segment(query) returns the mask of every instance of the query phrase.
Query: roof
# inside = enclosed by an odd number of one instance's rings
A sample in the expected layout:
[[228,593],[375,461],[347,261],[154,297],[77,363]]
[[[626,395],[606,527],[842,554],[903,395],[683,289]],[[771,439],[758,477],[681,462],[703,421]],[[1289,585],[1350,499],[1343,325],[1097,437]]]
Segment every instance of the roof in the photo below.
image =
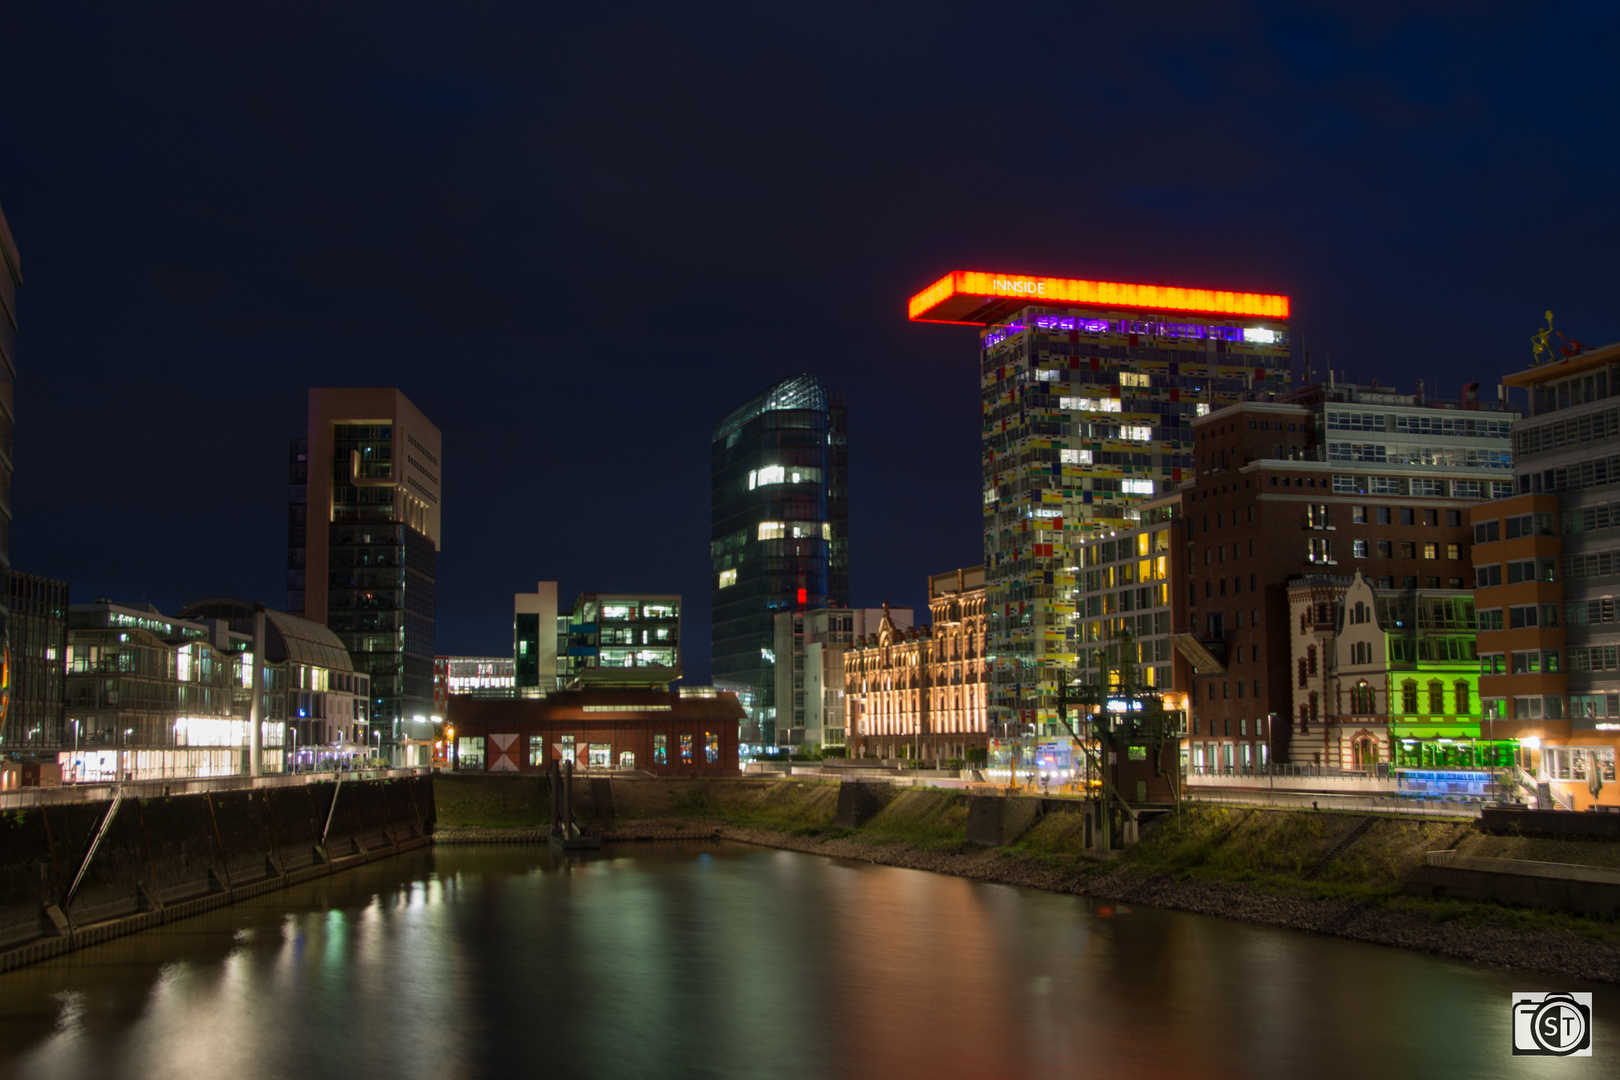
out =
[[746,715],[734,692],[721,692],[709,697],[686,696],[677,691],[626,689],[557,690],[542,698],[485,699],[452,694],[448,710],[450,722],[457,725],[538,722],[624,720],[644,722],[667,721],[741,721]]
[[[280,611],[266,609],[266,658],[275,663],[286,661],[338,671],[355,671],[353,663],[344,645],[334,632],[321,624]],[[190,603],[181,609],[178,617],[188,619],[224,619],[236,633],[250,633],[255,604],[226,597],[214,597]]]
[[829,408],[826,391],[814,376],[807,374],[798,374],[780,382],[761,392],[731,411],[714,426],[711,441],[716,441],[765,412],[799,410],[827,412]]
[[1560,379],[1602,367],[1613,361],[1620,360],[1620,343],[1615,343],[1576,354],[1553,362],[1533,366],[1504,376],[1502,382],[1508,386],[1527,387],[1538,383]]
[[985,271],[953,271],[910,298],[907,316],[913,321],[989,325],[1002,321],[1008,314],[1031,305],[1076,306],[1104,309],[1181,312],[1287,321],[1291,307],[1288,296],[1209,289],[1071,279]]

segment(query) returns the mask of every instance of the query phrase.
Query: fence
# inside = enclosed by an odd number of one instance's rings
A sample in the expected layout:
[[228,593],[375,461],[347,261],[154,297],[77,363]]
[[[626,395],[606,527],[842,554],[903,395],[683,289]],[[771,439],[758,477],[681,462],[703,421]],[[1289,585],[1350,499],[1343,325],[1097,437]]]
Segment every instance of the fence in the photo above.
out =
[[431,770],[425,767],[417,767],[276,774],[258,777],[241,776],[83,784],[32,788],[0,795],[0,810],[111,800],[121,789],[125,797],[150,798],[190,793],[231,791],[252,788],[290,787],[332,781],[340,777],[345,781],[398,778],[429,774]]

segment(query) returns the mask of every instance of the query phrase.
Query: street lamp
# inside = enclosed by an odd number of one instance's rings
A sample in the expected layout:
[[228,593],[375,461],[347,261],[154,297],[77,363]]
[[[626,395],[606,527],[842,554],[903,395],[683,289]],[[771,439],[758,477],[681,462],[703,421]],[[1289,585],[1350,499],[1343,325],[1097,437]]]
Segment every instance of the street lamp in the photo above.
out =
[[82,769],[82,761],[79,755],[79,733],[80,721],[76,718],[71,721],[73,725],[75,738],[74,740],[73,775],[74,782],[78,782]]
[[377,740],[376,753],[376,757],[379,768],[381,763],[380,748],[380,741],[381,731],[373,731],[372,734],[373,738]]
[[132,770],[127,769],[128,763],[128,751],[127,747],[128,739],[134,729],[126,728],[123,732],[123,736],[122,765],[125,766],[119,770],[126,778],[130,777]]

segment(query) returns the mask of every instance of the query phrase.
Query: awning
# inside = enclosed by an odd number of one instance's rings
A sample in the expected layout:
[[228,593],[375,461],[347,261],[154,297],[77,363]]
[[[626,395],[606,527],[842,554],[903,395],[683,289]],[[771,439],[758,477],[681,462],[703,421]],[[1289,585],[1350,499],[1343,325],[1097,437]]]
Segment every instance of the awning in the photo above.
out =
[[1226,670],[1224,663],[1215,656],[1195,635],[1189,633],[1172,635],[1171,641],[1174,648],[1186,658],[1199,675],[1223,674]]
[[1479,728],[1477,724],[1460,724],[1446,727],[1430,725],[1419,726],[1392,724],[1390,728],[1391,737],[1399,739],[1427,739],[1450,738],[1456,740],[1479,739]]

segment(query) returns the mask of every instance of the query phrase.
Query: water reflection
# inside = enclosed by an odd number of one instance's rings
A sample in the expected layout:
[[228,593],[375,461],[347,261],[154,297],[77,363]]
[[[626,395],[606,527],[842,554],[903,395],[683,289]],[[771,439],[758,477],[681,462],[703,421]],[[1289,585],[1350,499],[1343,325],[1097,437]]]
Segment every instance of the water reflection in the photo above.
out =
[[1598,990],[1595,1058],[1549,1062],[1510,1056],[1509,991],[1560,988],[1556,981],[1307,935],[741,846],[695,844],[630,846],[563,861],[538,848],[455,848],[415,853],[0,977],[0,1077],[387,1077],[582,1076],[864,1077],[1069,1075],[1226,1077],[1280,1075],[1414,1077],[1614,1074],[1620,993]]

